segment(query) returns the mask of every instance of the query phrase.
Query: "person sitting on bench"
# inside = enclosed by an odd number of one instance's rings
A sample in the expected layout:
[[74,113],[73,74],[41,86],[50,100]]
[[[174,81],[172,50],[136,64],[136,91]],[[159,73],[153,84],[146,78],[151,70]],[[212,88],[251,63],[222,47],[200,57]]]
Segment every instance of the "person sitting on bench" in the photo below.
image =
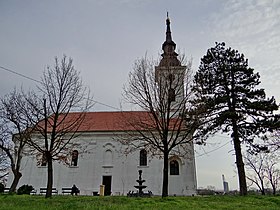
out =
[[77,195],[79,193],[79,189],[77,188],[75,184],[72,186],[71,193],[71,195],[75,195],[73,194]]

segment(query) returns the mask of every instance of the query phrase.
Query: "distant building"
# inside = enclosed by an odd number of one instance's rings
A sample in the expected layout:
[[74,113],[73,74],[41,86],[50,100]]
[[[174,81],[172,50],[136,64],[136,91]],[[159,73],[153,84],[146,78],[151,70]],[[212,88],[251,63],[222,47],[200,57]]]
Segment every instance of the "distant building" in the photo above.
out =
[[[148,187],[144,190],[150,190],[155,195],[160,195],[162,190],[162,183],[163,159],[155,157],[151,158],[146,150],[143,149],[126,155],[122,153],[122,144],[114,138],[120,134],[124,133],[124,125],[123,121],[124,117],[131,118],[138,116],[144,117],[150,113],[142,111],[136,112],[131,112],[91,112],[86,114],[85,119],[78,131],[80,135],[74,140],[76,145],[83,145],[87,150],[81,150],[79,146],[70,152],[69,165],[58,162],[54,162],[53,170],[54,174],[54,178],[53,187],[57,189],[60,195],[62,192],[62,188],[68,188],[75,184],[80,190],[80,195],[92,195],[97,193],[101,184],[105,185],[105,195],[122,195],[131,190],[137,191],[134,187],[138,178],[138,169],[143,171],[142,178],[146,180],[144,184]],[[194,152],[193,144],[189,144],[190,155],[186,158],[181,158],[175,155],[169,157],[169,195],[191,195],[196,194],[197,183],[196,182],[196,174]],[[21,170],[22,176],[18,187],[24,184],[32,185],[36,189],[38,194],[40,188],[46,187],[47,181],[47,166],[44,157],[36,157],[31,155],[23,157]],[[163,57],[159,66],[156,67],[156,74],[161,80],[161,76],[171,63],[174,75],[179,77],[185,71],[185,67],[178,61],[175,49],[176,44],[172,41],[169,18],[167,22],[166,40],[163,44]],[[133,132],[133,128],[127,127],[125,132]],[[184,90],[180,90],[180,97],[184,97]],[[71,113],[69,116],[74,118],[75,113]],[[176,103],[175,95],[172,99]],[[8,185],[11,183],[12,178],[11,176]],[[35,137],[33,138],[40,138],[40,136]]]
[[228,182],[226,182],[225,177],[223,174],[222,177],[223,183],[224,193],[228,193],[229,191],[229,189]]

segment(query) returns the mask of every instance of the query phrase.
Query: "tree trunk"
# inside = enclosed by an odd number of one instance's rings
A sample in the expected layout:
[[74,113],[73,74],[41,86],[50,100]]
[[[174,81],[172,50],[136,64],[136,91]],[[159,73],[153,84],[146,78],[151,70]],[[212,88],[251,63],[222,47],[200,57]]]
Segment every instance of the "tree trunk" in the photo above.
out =
[[240,195],[243,196],[247,195],[247,190],[246,177],[245,173],[244,164],[242,156],[241,145],[239,138],[237,124],[235,120],[233,120],[233,136],[234,146],[236,158],[236,162],[238,173],[239,183]]
[[276,193],[276,188],[277,187],[273,186],[273,194],[275,197]]
[[258,187],[260,192],[261,192],[262,195],[265,195],[265,191],[263,185],[258,184],[257,180],[256,182],[255,180],[254,182],[257,186]]
[[270,183],[272,187],[273,193],[273,195],[276,195],[276,185],[272,182],[274,181],[270,180]]
[[265,195],[265,190],[263,186],[262,186],[261,190],[261,194],[264,195]]
[[47,175],[47,187],[46,196],[44,197],[49,198],[52,196],[53,179],[53,169],[52,158],[50,154],[45,155],[47,156],[47,170],[48,168]]
[[261,189],[262,195],[265,195],[265,190],[264,186],[263,179],[260,178],[261,185]]
[[16,192],[16,189],[20,179],[22,176],[22,174],[18,171],[14,169],[13,171],[12,169],[14,176],[14,178],[9,190],[9,194],[10,193]]
[[168,151],[164,151],[164,159],[163,174],[163,178],[162,193],[162,198],[165,197],[169,196],[168,195]]

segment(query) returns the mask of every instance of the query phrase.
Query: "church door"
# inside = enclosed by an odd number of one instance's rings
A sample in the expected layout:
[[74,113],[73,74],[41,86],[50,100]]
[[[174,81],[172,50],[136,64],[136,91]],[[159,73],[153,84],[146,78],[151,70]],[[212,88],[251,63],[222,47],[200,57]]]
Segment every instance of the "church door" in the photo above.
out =
[[105,196],[110,195],[111,195],[111,188],[112,176],[103,176],[103,179],[102,184],[105,185],[105,190],[104,194]]

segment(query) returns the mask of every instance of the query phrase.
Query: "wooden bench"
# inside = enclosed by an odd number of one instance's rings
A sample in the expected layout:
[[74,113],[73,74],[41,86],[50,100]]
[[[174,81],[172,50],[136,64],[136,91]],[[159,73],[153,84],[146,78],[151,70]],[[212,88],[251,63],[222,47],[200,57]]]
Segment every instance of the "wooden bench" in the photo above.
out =
[[11,188],[4,188],[4,194],[8,194],[10,189]]
[[[71,194],[72,190],[71,186],[70,188],[65,188],[67,187],[63,188],[62,187],[62,192],[63,196],[65,194]],[[81,191],[78,191],[78,195],[80,192]]]
[[65,194],[71,194],[72,190],[72,188],[62,188],[62,192],[63,196]]
[[[8,194],[10,189],[11,188],[4,188],[4,194]],[[33,189],[30,193],[32,195],[36,195],[37,191],[38,190]]]
[[[46,194],[47,190],[47,188],[40,188],[40,194]],[[52,188],[52,194],[58,194],[58,190],[56,188]]]
[[30,193],[32,195],[36,195],[37,191],[38,190],[33,189]]

